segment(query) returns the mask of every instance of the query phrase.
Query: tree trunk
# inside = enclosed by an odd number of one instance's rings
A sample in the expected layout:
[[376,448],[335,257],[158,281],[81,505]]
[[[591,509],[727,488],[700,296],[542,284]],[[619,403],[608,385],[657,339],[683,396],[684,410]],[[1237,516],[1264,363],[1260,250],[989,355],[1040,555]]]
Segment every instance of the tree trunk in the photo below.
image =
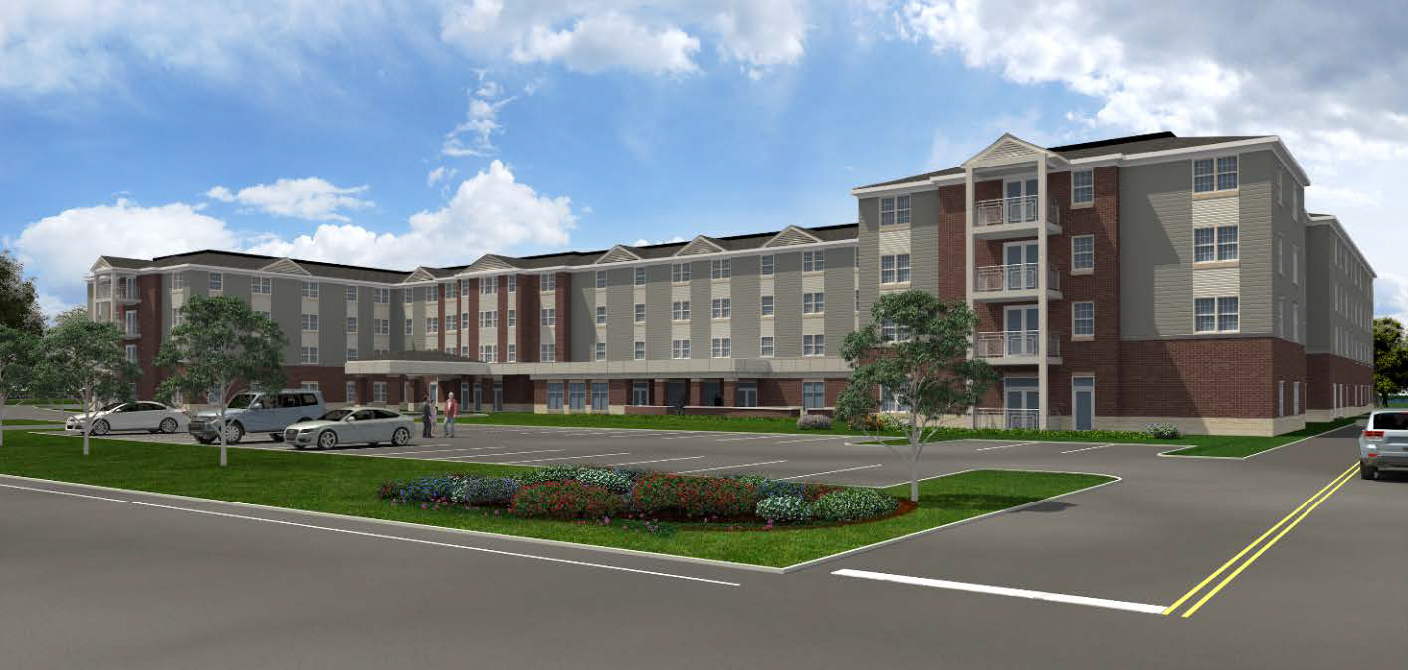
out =
[[227,464],[226,437],[226,416],[225,412],[226,408],[222,398],[222,403],[219,414],[220,420],[219,426],[220,432],[220,466],[224,468]]
[[910,446],[911,450],[908,465],[910,480],[910,497],[911,501],[917,504],[919,500],[919,489],[917,471],[917,463],[919,450],[918,436],[911,434],[910,439]]
[[4,433],[3,429],[4,425],[4,418],[6,409],[7,395],[0,395],[0,447],[3,447],[3,437]]

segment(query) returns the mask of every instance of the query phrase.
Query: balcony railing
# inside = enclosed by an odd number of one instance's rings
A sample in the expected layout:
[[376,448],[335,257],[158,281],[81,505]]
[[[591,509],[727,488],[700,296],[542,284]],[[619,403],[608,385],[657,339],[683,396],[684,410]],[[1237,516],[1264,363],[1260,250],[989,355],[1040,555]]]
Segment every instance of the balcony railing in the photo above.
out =
[[[1038,217],[1039,203],[1038,196],[1009,197],[974,202],[975,218],[974,225],[979,227],[995,225],[1029,223],[1035,223]],[[1059,225],[1059,207],[1054,199],[1048,202],[1047,213],[1047,223]]]
[[[991,292],[1029,290],[1036,290],[1040,268],[1038,264],[1031,263],[975,267],[974,284],[975,292]],[[1059,290],[1059,273],[1052,269],[1048,271],[1048,290]]]
[[1037,429],[1039,424],[1039,411],[1033,409],[975,408],[975,428],[1004,429]]
[[[1027,357],[1037,357],[1041,333],[1034,331],[1014,331],[980,332],[975,336],[974,354],[975,358],[992,359]],[[1060,357],[1059,339],[1053,335],[1048,337],[1046,357]]]

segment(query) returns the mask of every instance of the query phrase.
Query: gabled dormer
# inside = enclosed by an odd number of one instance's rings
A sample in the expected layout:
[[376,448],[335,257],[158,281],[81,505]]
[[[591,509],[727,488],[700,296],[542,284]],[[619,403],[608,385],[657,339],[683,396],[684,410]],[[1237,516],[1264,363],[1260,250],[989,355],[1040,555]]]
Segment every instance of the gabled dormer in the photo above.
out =
[[402,283],[416,283],[429,281],[433,281],[437,278],[430,269],[422,266],[417,268],[411,275],[402,281]]
[[1004,133],[999,139],[962,164],[964,168],[980,168],[1022,163],[1030,163],[1043,158],[1049,159],[1053,158],[1060,159],[1058,155],[1044,148],[1021,139],[1009,133]]
[[803,228],[791,225],[778,233],[762,245],[765,248],[769,248],[816,243],[823,241]]
[[268,264],[260,269],[262,271],[307,276],[312,276],[309,272],[296,262],[289,258],[285,257]]
[[514,270],[519,269],[505,257],[494,254],[486,254],[465,268],[465,272],[490,272]]
[[675,256],[687,256],[723,252],[724,250],[720,244],[711,238],[701,235],[699,235],[673,255]]
[[642,260],[641,257],[628,247],[619,244],[614,246],[594,262],[597,264],[637,261]]

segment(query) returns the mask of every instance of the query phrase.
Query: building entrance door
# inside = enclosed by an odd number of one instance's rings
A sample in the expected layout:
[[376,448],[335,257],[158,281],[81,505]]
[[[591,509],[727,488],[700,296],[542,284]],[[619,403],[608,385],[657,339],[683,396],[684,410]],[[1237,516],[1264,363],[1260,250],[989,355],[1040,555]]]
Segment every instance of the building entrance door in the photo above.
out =
[[1006,427],[1010,429],[1036,429],[1038,424],[1040,390],[1038,378],[1008,378],[1004,379]]
[[1084,431],[1093,429],[1094,377],[1073,377],[1072,382],[1072,389],[1074,405],[1074,424],[1075,430]]

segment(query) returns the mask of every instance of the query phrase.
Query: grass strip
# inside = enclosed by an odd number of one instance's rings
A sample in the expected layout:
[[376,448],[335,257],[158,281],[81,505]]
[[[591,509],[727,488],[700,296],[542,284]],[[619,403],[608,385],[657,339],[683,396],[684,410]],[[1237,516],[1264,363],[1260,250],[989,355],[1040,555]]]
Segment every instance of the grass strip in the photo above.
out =
[[[501,476],[523,471],[522,467],[434,462],[410,459],[363,458],[266,450],[231,449],[229,468],[219,468],[214,446],[92,439],[92,456],[82,457],[80,439],[22,432],[8,435],[0,454],[0,473],[216,500],[242,502],[333,513],[777,567],[783,567],[998,510],[1094,486],[1113,479],[1097,475],[993,470],[961,473],[921,482],[921,507],[908,514],[872,523],[808,529],[736,532],[698,532],[685,529],[666,536],[593,524],[518,518],[483,510],[448,509],[436,510],[387,503],[376,498],[377,487],[385,481],[452,472]],[[907,483],[885,491],[895,496],[907,496]]]
[[1362,417],[1345,417],[1327,422],[1308,422],[1303,430],[1270,437],[1240,436],[1186,436],[1178,442],[1194,445],[1165,453],[1168,456],[1194,456],[1224,458],[1243,458],[1322,433],[1352,424]]
[[8,418],[3,421],[3,425],[8,426],[53,426],[62,427],[65,422],[50,420],[18,418]]

